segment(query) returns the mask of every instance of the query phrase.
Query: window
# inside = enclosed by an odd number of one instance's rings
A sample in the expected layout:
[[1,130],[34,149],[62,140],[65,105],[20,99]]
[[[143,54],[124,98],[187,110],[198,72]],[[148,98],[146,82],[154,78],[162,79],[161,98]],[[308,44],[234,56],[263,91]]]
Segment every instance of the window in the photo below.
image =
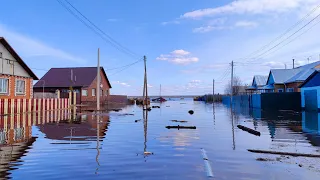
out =
[[23,80],[16,80],[16,93],[19,94],[25,94],[25,81]]
[[94,87],[92,90],[92,96],[96,96],[96,89]]
[[0,78],[0,93],[8,93],[8,79]]
[[82,96],[88,96],[88,91],[86,90],[82,90]]
[[294,92],[294,88],[287,88],[287,92]]
[[284,92],[284,89],[278,89],[278,92]]

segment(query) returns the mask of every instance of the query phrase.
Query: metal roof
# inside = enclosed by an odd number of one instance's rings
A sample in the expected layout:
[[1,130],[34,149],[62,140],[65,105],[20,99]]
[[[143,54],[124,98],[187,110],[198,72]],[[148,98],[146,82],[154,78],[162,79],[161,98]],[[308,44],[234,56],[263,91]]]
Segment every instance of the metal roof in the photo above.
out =
[[262,86],[266,85],[268,77],[269,76],[255,75],[254,78],[255,81],[257,86]]
[[267,90],[271,90],[274,89],[274,85],[266,85],[260,88],[259,89]]
[[318,61],[316,62],[302,66],[297,68],[297,69],[301,69],[299,70],[301,71],[294,76],[286,81],[286,83],[294,82],[298,81],[302,82],[306,80],[316,69],[315,70],[315,66],[320,65],[320,61]]
[[272,74],[274,79],[274,83],[277,84],[282,84],[284,83],[301,71],[301,69],[300,68],[297,68],[293,69],[272,69],[270,70]]
[[[39,88],[43,86],[48,87],[71,87],[69,86],[78,87],[85,87],[90,86],[96,77],[97,75],[97,68],[95,67],[77,67],[73,68],[51,68],[34,86],[34,88]],[[108,83],[110,88],[111,88],[111,86],[103,67],[101,67],[101,71],[102,71]],[[71,75],[72,74],[73,78],[71,81]]]

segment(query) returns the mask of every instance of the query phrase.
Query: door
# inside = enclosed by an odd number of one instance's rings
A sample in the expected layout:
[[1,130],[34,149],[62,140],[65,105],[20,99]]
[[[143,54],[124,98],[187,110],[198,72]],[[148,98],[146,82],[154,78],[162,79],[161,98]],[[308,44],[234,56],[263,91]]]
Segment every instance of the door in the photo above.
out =
[[306,111],[318,111],[317,94],[317,90],[306,90],[304,91],[305,103],[305,107]]

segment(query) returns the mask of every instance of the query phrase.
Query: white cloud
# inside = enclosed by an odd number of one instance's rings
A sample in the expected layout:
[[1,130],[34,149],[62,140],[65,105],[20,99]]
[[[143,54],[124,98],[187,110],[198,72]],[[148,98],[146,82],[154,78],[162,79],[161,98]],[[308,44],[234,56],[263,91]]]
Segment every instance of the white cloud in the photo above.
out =
[[18,50],[18,53],[23,54],[21,55],[29,57],[42,56],[46,56],[75,62],[79,63],[83,63],[86,61],[78,57],[72,55],[59,49],[50,46],[44,43],[30,37],[20,34],[16,32],[12,31],[6,27],[0,24],[0,33],[14,48]]
[[184,56],[190,54],[190,52],[180,49],[181,50],[175,50],[171,53],[178,56]]
[[185,18],[189,18],[193,19],[218,15],[225,14],[254,14],[279,13],[288,12],[306,5],[312,5],[318,1],[319,0],[236,0],[226,5],[214,8],[201,9],[185,13],[180,17]]
[[113,83],[121,85],[127,87],[129,87],[132,86],[127,83],[118,81],[113,81]]
[[285,63],[281,62],[271,61],[267,62],[266,62],[261,65],[266,66],[267,66],[272,69],[280,69],[278,68],[283,69],[285,68]]
[[193,30],[194,33],[205,33],[215,30],[222,30],[227,28],[228,27],[219,26],[215,27],[217,26],[212,26],[208,25],[210,26],[206,26],[195,28]]
[[172,20],[174,21],[170,21],[162,22],[161,25],[166,26],[164,25],[175,24],[180,24],[180,21],[176,20]]
[[192,63],[198,62],[199,60],[200,59],[196,57],[192,57],[190,52],[181,49],[179,50],[175,50],[173,51],[169,54],[162,54],[158,57],[155,59],[159,60],[166,61],[176,64],[182,65],[186,65]]
[[238,27],[243,27],[254,28],[258,26],[258,23],[257,22],[249,21],[239,21],[235,23],[235,26]]
[[150,84],[147,84],[147,87],[152,88],[154,87]]

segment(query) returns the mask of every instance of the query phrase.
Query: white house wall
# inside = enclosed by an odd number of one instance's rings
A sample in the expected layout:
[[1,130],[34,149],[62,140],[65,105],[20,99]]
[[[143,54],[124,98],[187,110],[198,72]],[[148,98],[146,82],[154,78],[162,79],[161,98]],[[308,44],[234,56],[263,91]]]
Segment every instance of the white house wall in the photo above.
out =
[[301,88],[301,107],[304,108],[305,108],[305,102],[304,91],[307,90],[317,90],[317,105],[319,110],[320,108],[320,86],[313,86],[315,87],[311,87]]
[[[0,54],[0,74],[12,75],[26,77],[30,77],[30,76],[25,70],[17,61],[9,52],[3,45],[3,44],[0,43],[0,53],[2,53],[2,58]],[[8,63],[8,59],[11,60],[11,64]]]

